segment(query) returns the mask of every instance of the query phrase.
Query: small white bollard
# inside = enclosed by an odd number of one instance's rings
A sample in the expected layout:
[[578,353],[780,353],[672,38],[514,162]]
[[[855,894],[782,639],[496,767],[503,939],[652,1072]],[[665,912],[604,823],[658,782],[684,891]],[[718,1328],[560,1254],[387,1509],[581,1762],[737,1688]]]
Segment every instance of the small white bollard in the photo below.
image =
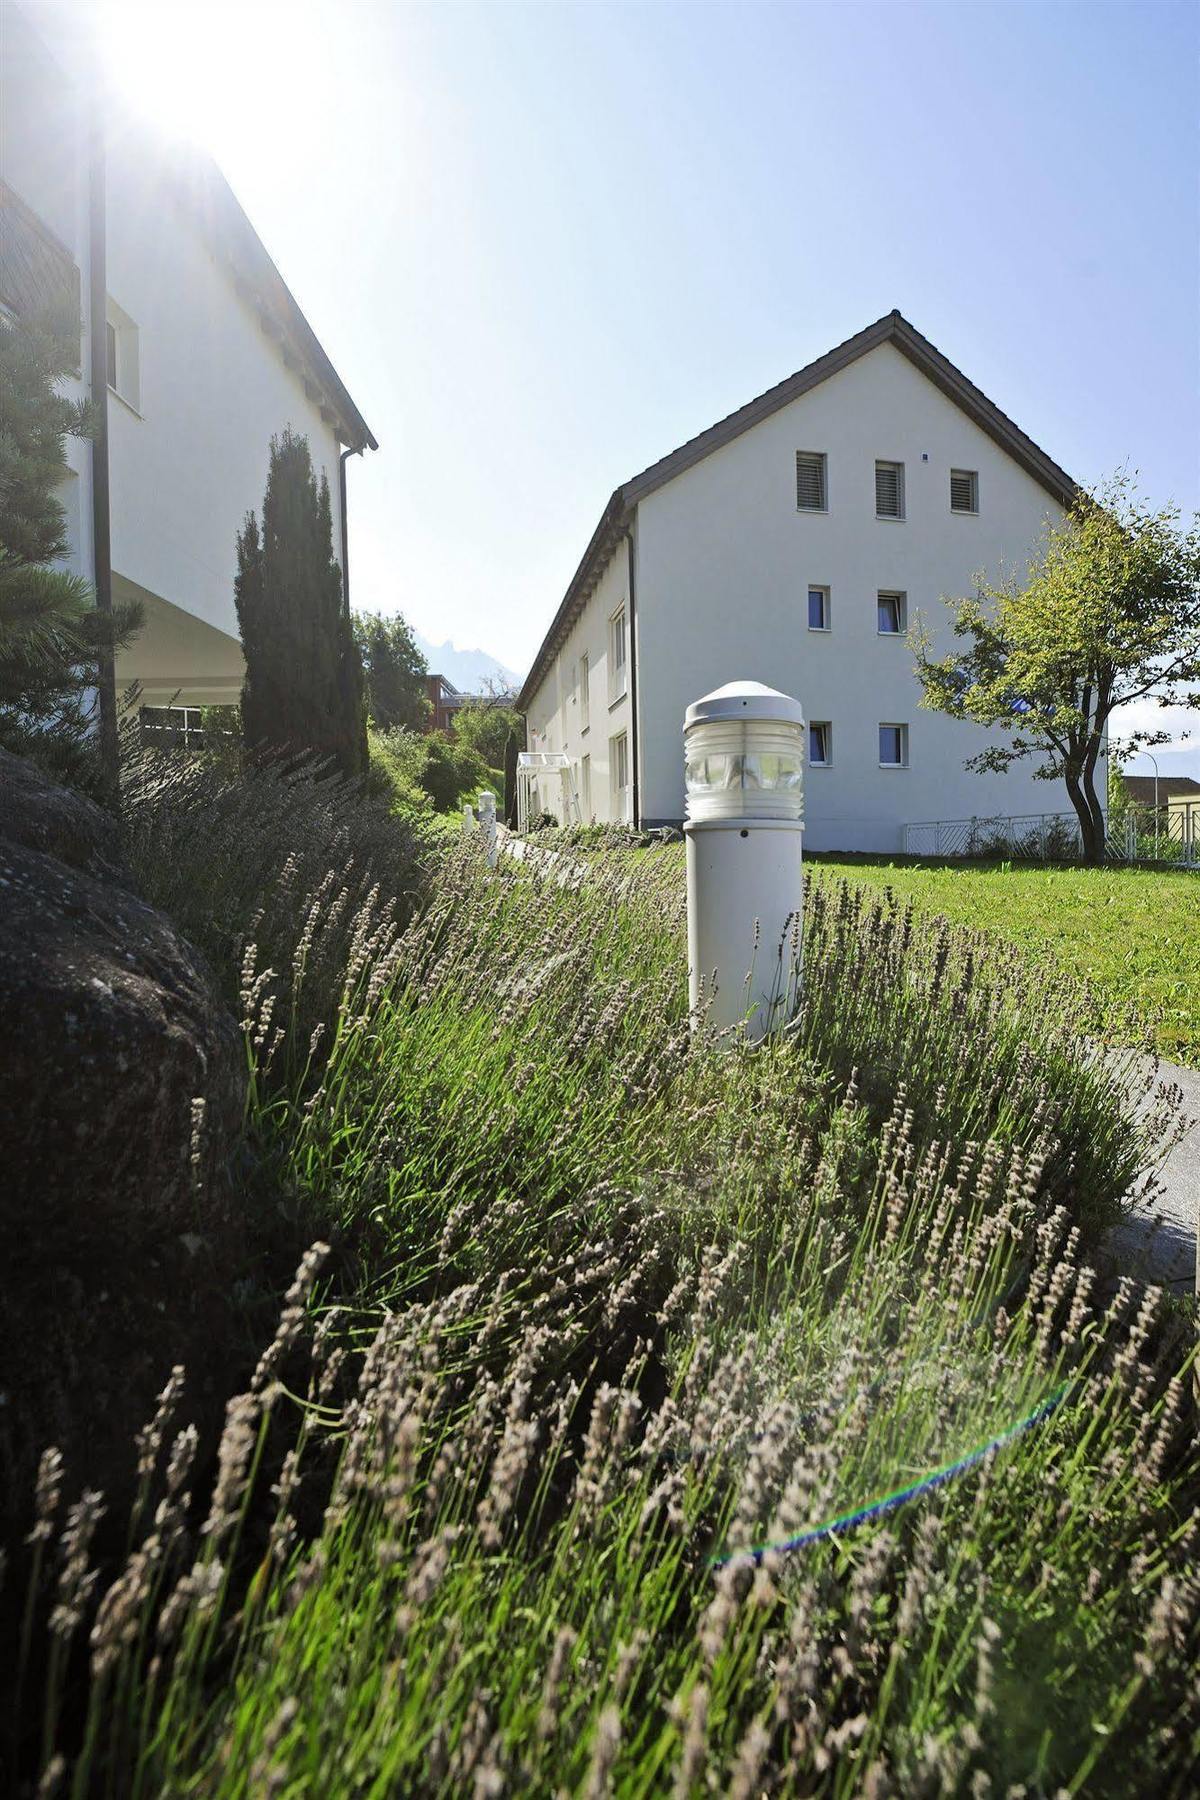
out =
[[492,792],[483,789],[479,796],[479,825],[488,869],[496,869],[498,855],[496,797]]
[[687,869],[689,994],[695,1030],[704,1001],[703,1023],[716,1028],[737,1027],[753,1043],[792,1017],[798,1000],[803,885],[802,873],[804,719],[799,701],[757,682],[741,681],[722,687],[687,707],[684,729],[687,812],[685,827]]
[[464,834],[469,836],[474,832],[476,824],[474,813],[470,804],[466,803],[463,807],[463,828]]

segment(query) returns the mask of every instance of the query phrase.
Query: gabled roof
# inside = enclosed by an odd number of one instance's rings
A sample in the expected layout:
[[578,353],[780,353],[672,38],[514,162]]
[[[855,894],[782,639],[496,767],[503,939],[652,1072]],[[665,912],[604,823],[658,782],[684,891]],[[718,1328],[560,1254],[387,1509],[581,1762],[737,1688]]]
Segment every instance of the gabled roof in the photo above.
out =
[[1074,481],[898,311],[894,310],[617,487],[611,497],[523,685],[516,705],[524,709],[540,685],[551,657],[583,608],[623,532],[627,529],[639,501],[816,386],[883,344],[890,344],[899,351],[1065,508],[1078,494]]

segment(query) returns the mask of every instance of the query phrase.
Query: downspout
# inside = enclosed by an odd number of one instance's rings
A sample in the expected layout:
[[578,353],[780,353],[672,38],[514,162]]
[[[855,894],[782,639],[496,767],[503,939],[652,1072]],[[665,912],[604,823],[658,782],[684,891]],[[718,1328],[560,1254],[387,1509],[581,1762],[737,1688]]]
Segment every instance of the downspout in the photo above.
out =
[[[97,610],[106,615],[111,626],[113,612],[109,465],[106,242],[106,172],[105,121],[102,100],[98,91],[93,94],[89,164],[89,291],[90,381],[94,418],[91,446],[93,551],[93,580]],[[98,650],[99,744],[103,787],[114,806],[119,801],[119,744],[114,650],[110,641]]]
[[632,822],[636,828],[641,825],[637,675],[638,663],[636,620],[636,558],[634,530],[627,526],[623,532],[628,548],[628,586],[631,736]]
[[341,557],[343,602],[346,618],[350,616],[348,550],[347,475],[346,467],[347,459],[353,455],[363,455],[363,445],[346,447],[339,455],[339,491],[341,534]]

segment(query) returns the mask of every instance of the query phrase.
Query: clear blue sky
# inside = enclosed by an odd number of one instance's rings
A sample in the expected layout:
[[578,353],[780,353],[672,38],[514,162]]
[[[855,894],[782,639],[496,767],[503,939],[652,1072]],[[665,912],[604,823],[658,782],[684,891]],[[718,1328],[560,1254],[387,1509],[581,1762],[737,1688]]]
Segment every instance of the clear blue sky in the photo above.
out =
[[520,671],[529,663],[610,491],[622,479],[896,305],[1077,479],[1092,482],[1129,458],[1153,498],[1200,505],[1200,75],[1200,8],[1191,4],[562,4],[294,4],[283,13],[247,4],[186,8],[158,47],[142,26],[139,53],[195,70],[220,45],[220,91],[206,80],[202,129],[380,441],[380,453],[351,471],[354,603],[404,612],[428,637],[484,646]]

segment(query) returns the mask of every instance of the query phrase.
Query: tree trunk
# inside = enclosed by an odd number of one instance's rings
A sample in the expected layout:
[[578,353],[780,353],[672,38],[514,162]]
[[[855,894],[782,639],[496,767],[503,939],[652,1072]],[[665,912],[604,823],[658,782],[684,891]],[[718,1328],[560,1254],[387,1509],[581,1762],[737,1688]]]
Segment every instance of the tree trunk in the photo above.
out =
[[1102,817],[1098,828],[1087,793],[1078,775],[1068,768],[1064,776],[1069,797],[1079,820],[1084,859],[1089,864],[1102,863],[1104,855],[1104,833]]
[[1090,816],[1094,843],[1098,847],[1095,855],[1088,853],[1087,861],[1103,861],[1106,847],[1106,827],[1103,809],[1095,790],[1094,777],[1099,751],[1099,740],[1094,745],[1090,745],[1084,765],[1082,787],[1084,800]]

